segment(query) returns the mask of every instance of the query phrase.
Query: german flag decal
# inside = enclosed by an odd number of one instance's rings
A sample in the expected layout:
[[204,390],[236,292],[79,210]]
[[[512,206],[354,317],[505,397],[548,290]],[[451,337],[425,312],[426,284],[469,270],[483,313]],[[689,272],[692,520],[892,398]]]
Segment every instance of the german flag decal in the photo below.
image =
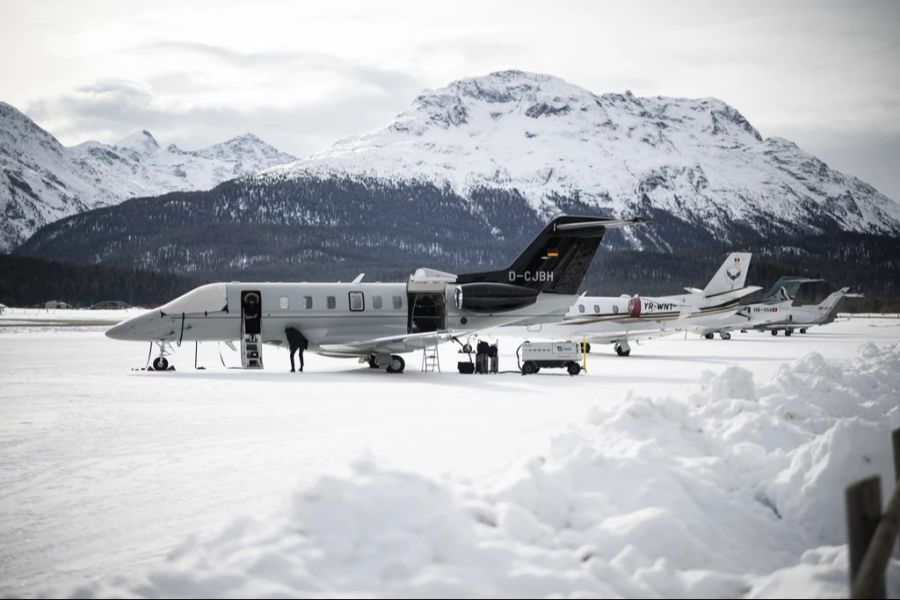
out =
[[547,253],[547,257],[550,258],[554,258],[559,256],[559,251],[556,249],[548,249]]

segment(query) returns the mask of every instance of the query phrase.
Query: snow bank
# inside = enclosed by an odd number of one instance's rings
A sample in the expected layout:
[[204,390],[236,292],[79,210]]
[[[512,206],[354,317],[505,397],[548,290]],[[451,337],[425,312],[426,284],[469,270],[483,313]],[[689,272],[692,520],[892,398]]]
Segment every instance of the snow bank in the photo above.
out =
[[[900,344],[880,349],[869,343],[852,362],[827,361],[815,353],[781,368],[771,381],[759,386],[748,371],[734,366],[717,375],[707,373],[686,398],[630,396],[624,403],[605,407],[601,398],[584,421],[556,435],[542,455],[530,457],[491,484],[436,480],[387,468],[368,457],[355,463],[345,475],[324,477],[300,488],[282,512],[271,517],[238,519],[211,540],[185,542],[159,567],[141,576],[102,582],[66,591],[73,596],[205,597],[362,596],[423,598],[469,596],[538,597],[729,597],[846,596],[846,555],[842,499],[844,485],[862,476],[879,472],[884,482],[892,482],[889,432],[900,425]],[[900,593],[900,561],[891,563],[891,594]]]

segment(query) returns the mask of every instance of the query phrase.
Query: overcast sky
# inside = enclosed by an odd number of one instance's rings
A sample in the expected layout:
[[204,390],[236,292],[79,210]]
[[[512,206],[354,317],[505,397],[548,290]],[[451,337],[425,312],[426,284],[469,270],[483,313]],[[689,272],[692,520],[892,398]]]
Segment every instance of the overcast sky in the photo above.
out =
[[90,139],[113,142],[135,130],[148,129],[162,142],[194,149],[249,131],[299,157],[326,148],[339,138],[365,132],[389,121],[424,88],[442,87],[452,80],[512,68],[551,74],[599,93],[631,90],[634,94],[721,98],[741,111],[764,136],[785,136],[837,168],[865,179],[893,198],[900,201],[900,1],[815,2],[564,2],[420,1],[316,2],[65,0],[0,1],[0,98],[19,108],[69,146]]

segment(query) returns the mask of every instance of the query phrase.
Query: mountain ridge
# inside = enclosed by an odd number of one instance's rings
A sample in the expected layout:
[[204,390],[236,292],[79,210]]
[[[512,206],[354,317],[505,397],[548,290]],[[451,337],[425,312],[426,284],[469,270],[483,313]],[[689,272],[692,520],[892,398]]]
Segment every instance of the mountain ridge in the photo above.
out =
[[328,149],[306,158],[267,170],[257,176],[262,180],[335,175],[353,178],[416,181],[448,186],[465,198],[475,188],[494,187],[521,192],[535,212],[553,217],[552,196],[577,196],[585,203],[614,216],[627,216],[646,204],[686,220],[699,217],[710,223],[709,231],[725,231],[731,222],[748,223],[763,220],[797,224],[807,232],[823,232],[822,217],[828,217],[842,230],[894,233],[900,231],[900,206],[864,182],[839,172],[782,137],[764,138],[737,109],[716,98],[636,97],[632,92],[597,94],[554,77],[518,71],[500,71],[481,77],[458,80],[442,88],[423,92],[388,125],[362,135],[342,139]]
[[[647,281],[668,277],[659,267],[659,256],[688,257],[744,249],[778,249],[774,261],[796,256],[807,272],[823,274],[818,261],[827,260],[827,269],[843,277],[851,262],[859,273],[867,260],[882,253],[894,265],[898,257],[882,248],[900,232],[900,206],[866,183],[838,172],[784,138],[764,138],[739,111],[716,99],[639,98],[630,93],[598,95],[550,76],[503,72],[424,92],[390,124],[367,134],[343,139],[327,150],[298,161],[225,182],[208,191],[175,192],[159,197],[133,199],[114,207],[86,212],[44,227],[18,249],[21,254],[130,268],[150,268],[217,279],[327,279],[351,277],[364,270],[370,277],[402,278],[417,264],[454,272],[503,267],[549,219],[561,213],[650,218],[650,225],[608,232],[597,264],[606,252],[643,251],[623,263]],[[834,257],[835,245],[846,244],[850,234],[863,236],[859,257]],[[888,271],[873,280],[873,289],[896,283]],[[587,282],[609,284],[595,271]],[[638,265],[643,254],[650,264]]]
[[153,195],[179,190],[208,189],[225,180],[256,172],[296,158],[267,144],[253,134],[244,134],[205,148],[187,151],[171,144],[163,148],[148,130],[136,131],[113,145],[90,140],[67,148],[23,113],[8,103],[0,102],[0,212],[4,217],[0,227],[0,252],[17,246],[41,227],[64,217],[91,209],[117,204],[129,198]]

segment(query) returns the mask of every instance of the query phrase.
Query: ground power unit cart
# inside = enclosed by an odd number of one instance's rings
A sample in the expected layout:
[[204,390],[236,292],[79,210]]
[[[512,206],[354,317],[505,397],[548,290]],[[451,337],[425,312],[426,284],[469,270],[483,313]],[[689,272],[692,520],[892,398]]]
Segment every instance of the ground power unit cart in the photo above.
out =
[[538,373],[541,368],[565,368],[571,376],[578,375],[582,369],[581,361],[583,361],[582,344],[573,342],[541,342],[537,343],[525,342],[517,349],[517,357],[522,375]]

